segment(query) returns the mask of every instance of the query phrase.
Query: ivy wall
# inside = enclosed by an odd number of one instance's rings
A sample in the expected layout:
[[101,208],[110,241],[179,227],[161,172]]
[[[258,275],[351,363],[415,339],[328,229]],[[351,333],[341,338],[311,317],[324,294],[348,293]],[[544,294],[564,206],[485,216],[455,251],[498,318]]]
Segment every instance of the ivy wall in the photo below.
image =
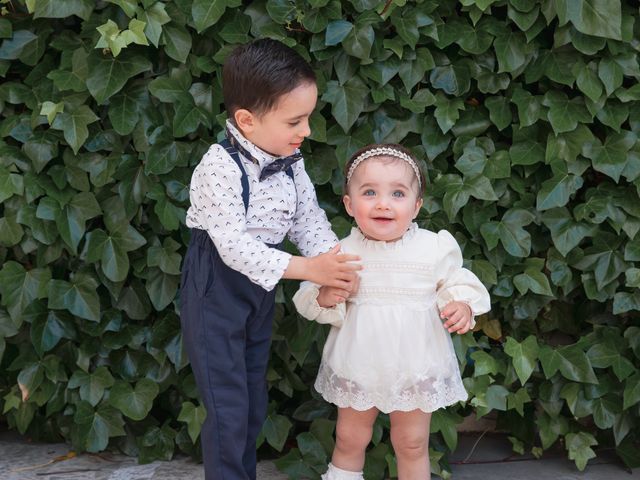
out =
[[[29,437],[70,441],[76,449],[96,452],[114,446],[147,461],[183,452],[197,455],[199,430],[203,415],[181,342],[177,298],[180,268],[189,234],[184,224],[190,173],[210,144],[220,137],[225,118],[220,93],[221,64],[234,45],[265,36],[280,39],[300,51],[317,70],[320,98],[312,120],[313,134],[303,147],[308,171],[338,235],[345,235],[351,223],[340,205],[341,168],[352,151],[371,142],[399,142],[413,149],[428,169],[429,186],[419,223],[430,229],[448,228],[462,244],[467,264],[491,290],[493,311],[480,319],[476,332],[454,339],[471,401],[433,415],[432,455],[434,471],[448,477],[447,452],[457,446],[456,426],[466,416],[490,416],[509,433],[515,451],[535,453],[558,447],[582,470],[599,449],[613,448],[628,466],[640,465],[640,164],[639,5],[633,0],[349,0],[0,0],[0,392],[1,420]],[[271,403],[260,446],[261,455],[279,455],[278,465],[294,477],[316,477],[324,469],[332,447],[334,411],[311,389],[327,329],[297,317],[289,300],[297,285],[292,281],[279,287],[269,382]],[[367,479],[395,473],[386,417],[379,418],[367,462]]]

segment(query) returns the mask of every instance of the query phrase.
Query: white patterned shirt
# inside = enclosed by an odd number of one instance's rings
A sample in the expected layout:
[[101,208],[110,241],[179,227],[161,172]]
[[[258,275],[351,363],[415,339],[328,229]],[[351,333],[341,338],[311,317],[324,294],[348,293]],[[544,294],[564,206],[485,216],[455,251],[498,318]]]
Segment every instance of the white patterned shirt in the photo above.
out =
[[242,198],[241,173],[237,165],[223,147],[217,144],[212,145],[194,170],[190,185],[190,206],[187,212],[186,223],[188,227],[204,230],[208,233],[225,264],[244,275],[268,291],[272,290],[283,276],[292,255],[274,248],[270,248],[265,244],[280,244],[287,235],[304,256],[314,256],[327,251],[338,242],[324,211],[318,205],[314,187],[301,160],[292,165],[295,183],[285,172],[274,174],[260,182],[259,177],[262,168],[277,158],[265,152],[247,140],[231,123],[227,122],[228,131],[258,160],[260,166],[239,154],[248,178],[250,194],[247,211]]

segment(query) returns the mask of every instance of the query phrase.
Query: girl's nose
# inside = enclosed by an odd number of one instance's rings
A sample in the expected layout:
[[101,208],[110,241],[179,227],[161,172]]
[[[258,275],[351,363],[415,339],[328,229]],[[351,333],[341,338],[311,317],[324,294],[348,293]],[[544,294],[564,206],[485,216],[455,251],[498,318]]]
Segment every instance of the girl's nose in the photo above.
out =
[[379,209],[384,210],[389,209],[389,204],[387,200],[383,197],[378,197],[378,200],[376,204],[376,208]]

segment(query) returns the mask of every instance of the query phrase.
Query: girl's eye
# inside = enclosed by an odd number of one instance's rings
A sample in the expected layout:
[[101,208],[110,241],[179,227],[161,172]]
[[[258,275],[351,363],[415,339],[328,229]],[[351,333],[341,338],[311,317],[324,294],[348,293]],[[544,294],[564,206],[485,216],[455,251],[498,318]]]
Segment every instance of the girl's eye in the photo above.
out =
[[367,191],[366,189],[363,193],[364,196],[371,196],[375,195],[375,192],[373,190],[369,189]]
[[405,196],[404,192],[398,190],[393,192],[393,196],[396,197],[400,198]]

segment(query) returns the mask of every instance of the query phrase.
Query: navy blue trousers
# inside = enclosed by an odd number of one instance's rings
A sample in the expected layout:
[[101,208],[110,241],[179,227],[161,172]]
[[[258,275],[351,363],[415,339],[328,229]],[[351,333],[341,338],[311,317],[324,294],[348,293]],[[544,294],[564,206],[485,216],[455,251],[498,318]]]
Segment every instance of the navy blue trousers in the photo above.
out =
[[268,401],[266,380],[275,298],[275,289],[269,292],[252,282],[245,276],[224,264],[208,234],[202,230],[192,229],[192,235],[183,266],[180,302],[181,320],[184,342],[201,398],[208,413],[200,435],[206,480],[240,480],[256,478],[256,440],[264,422]]

